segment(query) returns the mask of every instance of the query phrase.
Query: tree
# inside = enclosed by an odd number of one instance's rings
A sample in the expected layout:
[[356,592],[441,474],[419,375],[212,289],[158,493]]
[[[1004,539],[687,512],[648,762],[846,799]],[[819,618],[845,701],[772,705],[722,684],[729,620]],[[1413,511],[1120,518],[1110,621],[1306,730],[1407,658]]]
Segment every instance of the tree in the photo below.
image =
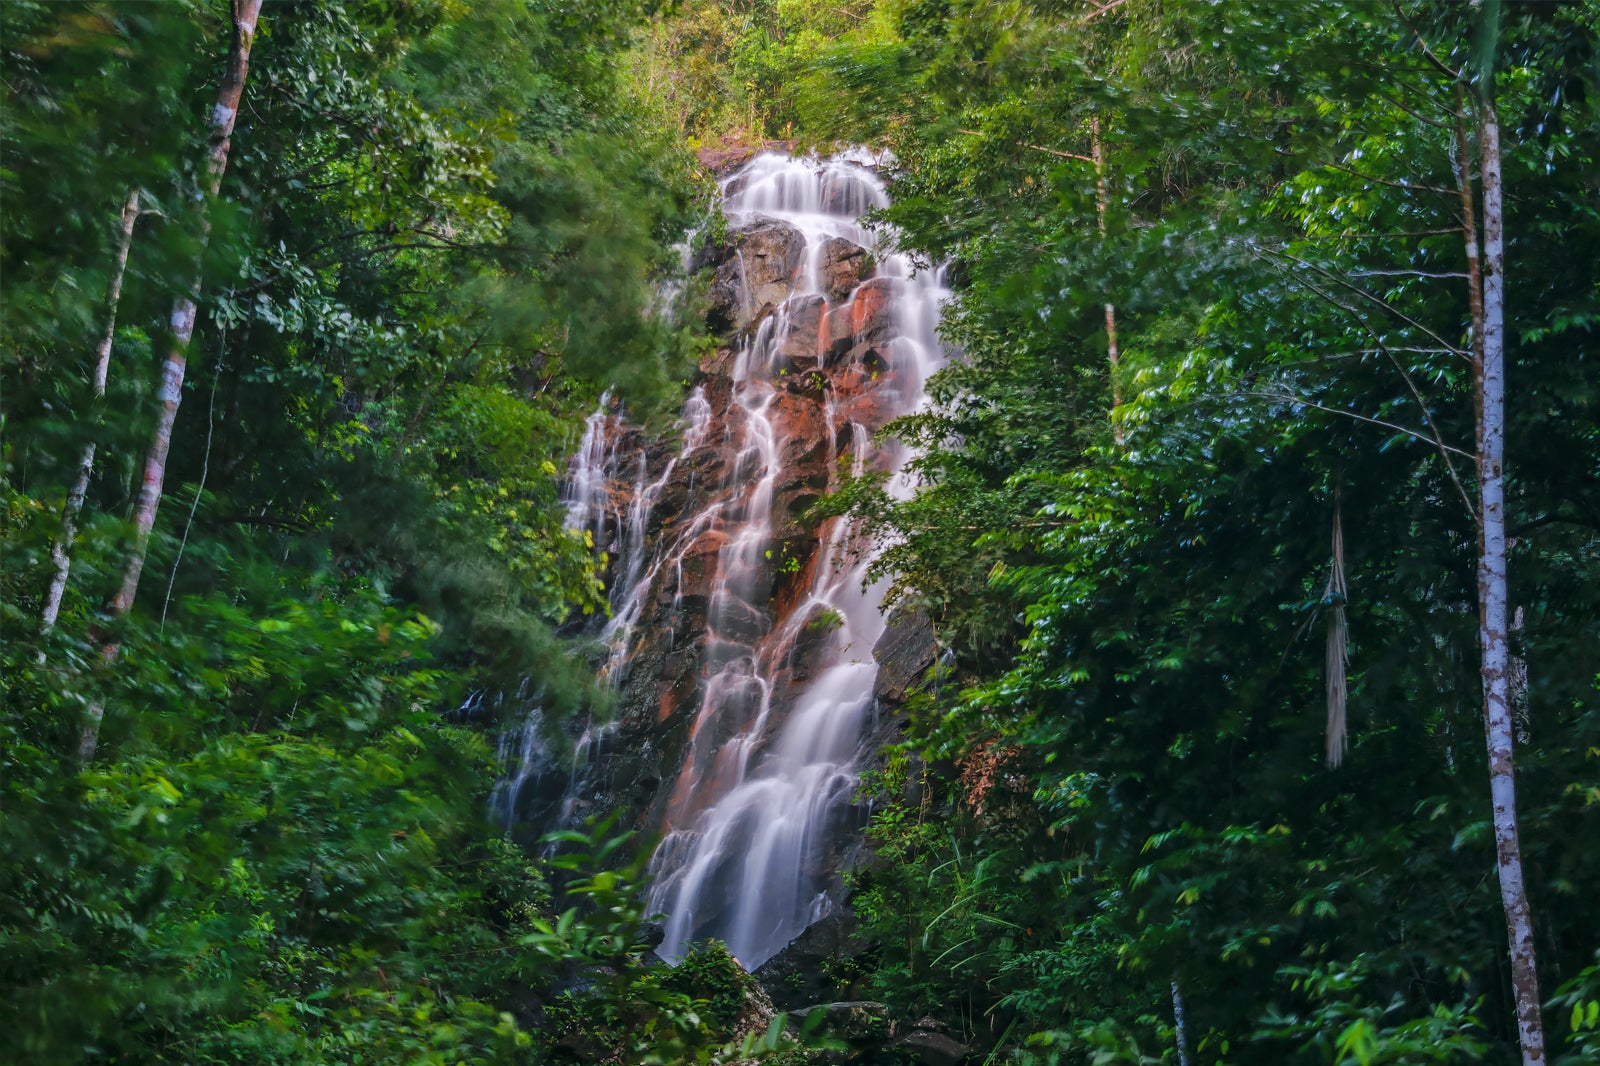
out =
[[[1581,793],[1595,650],[1574,628],[1594,610],[1589,557],[1600,513],[1569,475],[1596,455],[1591,413],[1592,271],[1572,270],[1596,239],[1595,217],[1571,181],[1593,156],[1593,26],[1563,4],[1510,7],[1490,112],[1469,44],[1482,11],[1443,5],[1126,3],[1094,14],[1095,34],[1069,33],[1062,5],[905,4],[896,48],[825,57],[822,68],[863,96],[840,109],[888,127],[904,168],[889,215],[930,258],[954,257],[961,285],[945,328],[965,354],[932,388],[937,408],[899,426],[926,449],[918,465],[934,484],[884,518],[902,534],[885,556],[909,604],[925,603],[969,684],[912,716],[913,737],[927,756],[978,763],[1005,749],[1036,810],[1002,822],[971,804],[971,774],[948,785],[961,825],[948,846],[921,841],[903,876],[870,875],[900,941],[927,945],[885,973],[884,994],[957,999],[1043,1021],[1065,1004],[1115,1018],[1120,1036],[1067,1027],[1067,1040],[1177,1039],[1166,974],[1179,976],[1187,1034],[1201,1061],[1227,1039],[1232,1062],[1337,1054],[1335,1034],[1365,1031],[1387,1055],[1510,1054],[1524,1039],[1516,1016],[1539,1001],[1530,981],[1501,979],[1507,908],[1484,889],[1504,804],[1486,802],[1473,750],[1491,709],[1505,740],[1538,721],[1519,792],[1525,892],[1549,926],[1520,926],[1542,945],[1593,944],[1573,923],[1571,834],[1596,831]],[[1503,160],[1513,318],[1501,357],[1528,391],[1505,426],[1501,563],[1481,521],[1485,447],[1472,341],[1488,337],[1488,272],[1464,278],[1461,164],[1482,159],[1485,116],[1516,115]],[[1351,757],[1335,775],[1310,764],[1322,752],[1323,658],[1301,654],[1327,590],[1327,529],[1338,513],[1349,576]],[[1059,883],[1051,929],[1037,946],[964,950],[960,922],[1002,919],[1038,934],[1050,904],[952,885],[948,870],[989,860]],[[1498,565],[1539,625],[1493,638],[1484,631],[1479,565]],[[1489,709],[1484,654],[1523,657],[1534,680],[1523,708]],[[1115,402],[1104,377],[1105,293],[1115,293],[1125,453],[1096,422]],[[951,608],[955,588],[1024,625],[994,654]],[[1102,121],[1112,210],[1102,213],[1090,119]],[[886,811],[879,823],[887,844],[917,839]],[[1086,991],[1127,993],[1136,1005],[1083,1001]],[[1410,810],[1454,825],[1402,823]]]
[[[134,545],[120,586],[108,610],[113,620],[128,613],[136,596],[161,498],[175,419],[181,400],[189,345],[193,335],[201,282],[198,258],[186,292],[176,300],[169,320],[171,335],[161,372],[160,411],[146,455],[140,489],[134,511]],[[261,0],[231,0],[231,43],[215,107],[210,114],[205,184],[199,194],[198,225],[202,250],[209,227],[206,199],[218,195],[227,165],[230,144],[249,70],[251,49],[257,29]],[[79,758],[86,763],[94,758],[105,707],[98,701],[91,701],[79,748]],[[109,640],[101,649],[101,659],[108,667],[116,661],[121,645]]]
[[[584,645],[559,630],[600,595],[592,552],[562,529],[558,481],[574,419],[612,379],[665,395],[695,339],[644,314],[651,282],[702,199],[683,153],[612,87],[640,4],[292,4],[270,10],[248,53],[248,83],[220,185],[202,152],[224,64],[212,40],[233,4],[17,3],[2,5],[0,397],[0,554],[0,751],[0,933],[4,1023],[24,1057],[303,1062],[541,1059],[578,1027],[630,1049],[638,1034],[606,1028],[618,1009],[671,1047],[703,1047],[726,1039],[694,1021],[691,999],[631,962],[639,893],[614,871],[583,884],[602,859],[559,877],[602,915],[592,920],[552,900],[553,875],[485,824],[498,720],[454,713],[469,692],[535,678],[550,715],[596,702]],[[37,612],[58,571],[50,550],[87,441],[97,445],[55,627],[41,635]],[[143,209],[123,275],[104,401],[93,387],[121,231],[107,223],[133,187]],[[175,351],[198,418],[174,418],[149,383],[171,352],[173,297],[191,298],[193,331]],[[136,539],[122,518],[141,484],[155,425],[169,431],[153,523]],[[143,591],[114,619],[102,612],[128,576],[130,538],[144,555]],[[74,759],[87,703],[128,710],[105,718],[92,761]],[[566,981],[604,964],[601,983],[542,1014],[525,989],[554,1004]],[[109,639],[121,647],[114,669],[93,669]]]
[[[1510,611],[1507,587],[1507,547],[1505,481],[1506,356],[1504,218],[1499,121],[1495,101],[1495,55],[1500,19],[1499,0],[1484,4],[1481,52],[1476,74],[1474,113],[1483,209],[1482,257],[1480,261],[1468,148],[1464,134],[1459,132],[1457,149],[1472,321],[1479,518],[1478,574],[1483,693],[1498,870],[1509,941],[1520,1045],[1525,1066],[1546,1061],[1532,918],[1522,855],[1513,755],[1514,737],[1510,691]],[[1467,119],[1457,111],[1458,132]]]
[[[84,444],[78,464],[77,478],[63,508],[60,533],[50,549],[54,572],[41,612],[40,630],[47,634],[56,624],[70,571],[72,546],[76,533],[76,522],[87,495],[94,467],[96,444],[92,439]],[[114,254],[114,263],[106,299],[106,326],[96,350],[93,377],[95,399],[104,398],[113,342],[115,337],[117,309],[135,224],[139,213],[139,191],[135,188],[129,194],[120,216],[120,238]]]

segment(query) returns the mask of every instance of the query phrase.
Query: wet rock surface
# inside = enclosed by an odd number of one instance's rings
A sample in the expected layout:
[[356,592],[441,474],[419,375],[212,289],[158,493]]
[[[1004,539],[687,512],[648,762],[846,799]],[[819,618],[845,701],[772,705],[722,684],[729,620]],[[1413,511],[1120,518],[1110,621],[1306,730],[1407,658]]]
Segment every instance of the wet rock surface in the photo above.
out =
[[[916,399],[916,389],[899,390],[890,350],[901,330],[895,303],[907,286],[905,267],[889,277],[859,240],[808,233],[789,221],[755,210],[732,220],[726,239],[700,249],[694,262],[712,275],[709,324],[732,335],[697,367],[692,399],[705,409],[679,436],[649,440],[612,412],[597,412],[596,460],[605,478],[584,521],[607,558],[613,617],[590,626],[609,648],[603,671],[616,687],[617,719],[585,748],[587,765],[547,757],[531,786],[511,796],[509,821],[565,829],[580,809],[623,812],[624,823],[650,837],[673,836],[657,891],[677,891],[683,879],[699,878],[689,935],[730,938],[748,901],[745,865],[763,831],[748,819],[725,822],[716,855],[694,865],[708,831],[696,822],[740,784],[760,776],[761,761],[813,684],[851,684],[816,702],[825,709],[848,705],[858,720],[834,769],[775,805],[810,803],[824,793],[842,798],[819,805],[808,823],[821,840],[790,861],[801,887],[790,903],[802,916],[787,947],[749,959],[779,976],[761,982],[784,1008],[845,992],[821,979],[825,962],[865,951],[845,913],[842,868],[857,860],[865,808],[850,800],[864,754],[892,735],[897,705],[933,662],[932,633],[920,619],[881,620],[860,640],[845,631],[876,605],[835,611],[836,589],[858,589],[859,536],[809,513],[846,468],[890,469],[891,455],[872,443],[874,433]],[[856,170],[841,166],[813,192],[825,209],[872,207]],[[660,949],[670,959],[682,924]]]
[[830,304],[842,304],[862,281],[872,277],[875,266],[867,250],[844,237],[832,237],[823,242],[820,252],[819,286]]
[[873,649],[872,654],[879,667],[875,683],[875,696],[889,705],[897,705],[902,702],[911,686],[925,675],[936,659],[937,645],[931,624],[925,615],[919,612],[911,614],[897,612],[890,620],[884,632]]
[[693,269],[716,268],[709,293],[710,309],[709,324],[714,332],[743,327],[758,318],[763,311],[782,303],[795,291],[806,246],[806,236],[792,224],[776,218],[759,215],[730,228],[725,239],[704,245],[691,262]]
[[883,345],[890,338],[892,322],[891,311],[894,283],[890,278],[873,278],[858,286],[849,302],[836,307],[828,314],[824,324],[824,352],[827,365],[835,366],[850,361],[845,357],[854,350]]

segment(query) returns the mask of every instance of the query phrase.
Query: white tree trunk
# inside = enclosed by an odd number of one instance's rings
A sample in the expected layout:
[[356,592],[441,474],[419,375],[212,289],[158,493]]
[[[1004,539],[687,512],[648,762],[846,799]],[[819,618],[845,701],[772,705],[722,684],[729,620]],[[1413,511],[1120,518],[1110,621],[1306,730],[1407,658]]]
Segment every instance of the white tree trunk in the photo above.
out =
[[[134,513],[135,545],[120,587],[109,608],[113,618],[126,614],[134,602],[161,498],[173,426],[181,398],[188,349],[195,324],[200,286],[200,264],[197,258],[186,294],[176,301],[170,318],[171,336],[163,366],[158,396],[161,407],[145,460],[140,490]],[[216,105],[211,112],[205,195],[216,196],[227,165],[230,143],[245,83],[262,0],[233,0],[233,28],[232,41]],[[87,761],[94,757],[104,708],[100,701],[91,704],[79,747],[80,760]],[[120,652],[120,645],[107,641],[100,651],[105,665],[114,663]],[[210,228],[202,198],[200,223],[203,245]]]
[[1514,728],[1511,707],[1506,525],[1504,493],[1505,329],[1503,215],[1498,118],[1491,102],[1480,104],[1478,148],[1483,194],[1482,341],[1477,368],[1477,443],[1481,523],[1478,569],[1482,673],[1493,817],[1502,900],[1507,923],[1511,965],[1523,1062],[1528,1066],[1546,1062],[1532,922],[1520,849],[1513,756]]
[[1179,1066],[1190,1066],[1190,1048],[1187,1027],[1186,1006],[1177,978],[1173,977],[1170,984],[1171,997],[1174,1017],[1176,1050],[1178,1054]]
[[[52,545],[51,554],[54,571],[41,613],[41,635],[47,635],[54,627],[59,616],[71,565],[71,550],[76,536],[76,520],[85,500],[93,469],[96,449],[93,439],[84,444],[79,462],[77,479],[67,498],[62,517],[62,528]],[[107,325],[97,347],[94,373],[94,395],[97,402],[104,396],[122,286],[135,223],[139,212],[139,190],[131,190],[120,215],[120,233],[107,293]]]

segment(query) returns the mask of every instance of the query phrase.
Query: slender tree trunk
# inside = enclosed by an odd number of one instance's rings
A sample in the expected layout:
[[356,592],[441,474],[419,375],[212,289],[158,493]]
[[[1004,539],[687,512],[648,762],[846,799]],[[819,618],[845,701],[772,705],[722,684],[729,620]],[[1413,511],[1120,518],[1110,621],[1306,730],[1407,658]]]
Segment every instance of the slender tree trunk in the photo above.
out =
[[[53,628],[58,618],[68,580],[77,518],[85,500],[94,465],[96,445],[92,438],[84,446],[80,456],[77,479],[67,498],[62,517],[62,528],[51,549],[54,572],[41,612],[41,635],[47,635]],[[106,326],[97,349],[93,380],[96,403],[104,396],[122,286],[135,223],[139,212],[139,190],[131,190],[121,212],[119,237],[108,287]]]
[[1503,218],[1498,118],[1491,101],[1480,102],[1478,125],[1478,151],[1483,193],[1483,232],[1481,354],[1475,361],[1480,507],[1480,545],[1478,569],[1482,671],[1493,816],[1502,900],[1506,918],[1520,1042],[1525,1066],[1544,1063],[1545,1055],[1532,920],[1520,849],[1513,756],[1514,730],[1511,705],[1506,525],[1504,493],[1505,329]]
[[[1107,220],[1110,196],[1109,181],[1100,120],[1097,116],[1091,120],[1091,150],[1097,176],[1096,204],[1099,233],[1103,241],[1108,231]],[[1103,305],[1108,346],[1109,379],[1111,384],[1114,440],[1119,444],[1124,443],[1124,432],[1115,419],[1115,411],[1122,403],[1118,374],[1119,352],[1114,304],[1108,301]]]
[[[134,512],[135,544],[120,587],[109,607],[113,618],[126,614],[134,602],[146,557],[149,540],[161,499],[173,425],[181,398],[188,348],[193,334],[201,281],[201,267],[197,256],[185,295],[176,300],[170,319],[171,334],[163,367],[158,396],[161,406],[144,463],[141,486]],[[231,45],[216,104],[210,116],[209,147],[204,194],[199,207],[202,248],[210,231],[204,200],[217,195],[227,165],[231,139],[245,83],[262,0],[232,0],[233,28]],[[83,762],[93,758],[104,704],[96,700],[91,705],[78,752]],[[117,642],[106,642],[100,651],[105,665],[113,664],[121,651]]]
[[1190,1066],[1191,1060],[1187,1027],[1186,1006],[1178,980],[1174,975],[1171,981],[1170,987],[1175,1027],[1175,1039],[1179,1062],[1179,1066]]

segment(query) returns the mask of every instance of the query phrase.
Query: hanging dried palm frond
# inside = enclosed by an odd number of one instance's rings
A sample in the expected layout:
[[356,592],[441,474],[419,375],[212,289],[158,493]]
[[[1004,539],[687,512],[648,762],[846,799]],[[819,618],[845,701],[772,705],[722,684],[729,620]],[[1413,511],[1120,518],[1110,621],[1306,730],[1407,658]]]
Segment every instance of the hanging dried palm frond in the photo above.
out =
[[1347,589],[1340,505],[1336,496],[1333,523],[1331,572],[1322,602],[1326,609],[1327,642],[1326,647],[1326,690],[1327,698],[1326,759],[1329,766],[1335,768],[1341,765],[1348,745],[1346,712],[1347,703],[1348,628],[1346,614]]

